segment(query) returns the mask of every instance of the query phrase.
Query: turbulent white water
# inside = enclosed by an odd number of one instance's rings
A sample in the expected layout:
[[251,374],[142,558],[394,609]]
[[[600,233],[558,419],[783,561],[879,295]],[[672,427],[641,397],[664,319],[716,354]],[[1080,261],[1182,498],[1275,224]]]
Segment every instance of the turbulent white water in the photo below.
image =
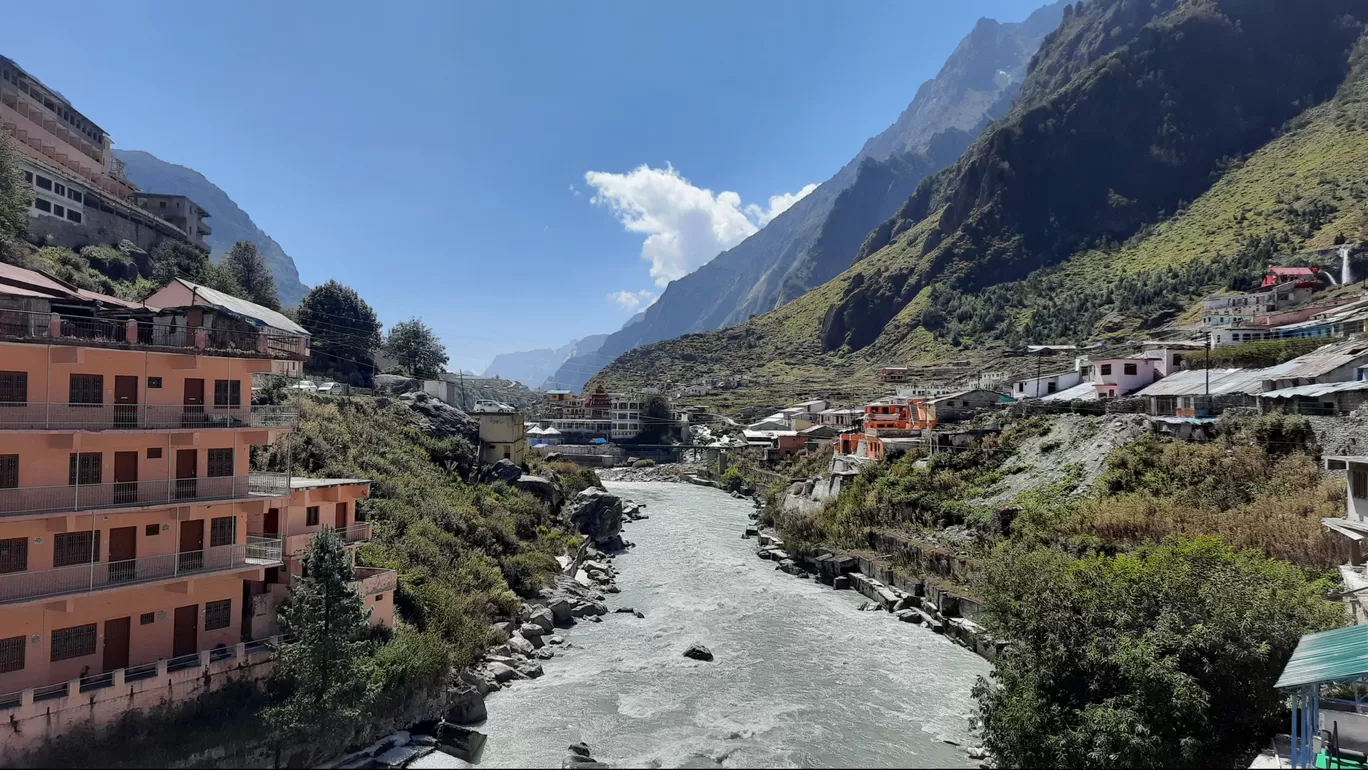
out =
[[[489,735],[481,767],[559,767],[569,744],[584,741],[597,759],[617,767],[925,767],[972,766],[963,752],[943,740],[969,744],[970,686],[989,666],[970,652],[921,627],[900,623],[889,614],[857,611],[863,597],[780,573],[754,555],[754,541],[740,539],[751,504],[711,489],[678,483],[608,483],[610,491],[647,505],[648,520],[628,524],[625,535],[638,546],[616,559],[621,594],[609,597],[609,607],[634,606],[646,615],[610,614],[599,624],[582,623],[563,633],[573,648],[546,662],[544,678],[520,682],[488,698],[489,720],[479,729]],[[686,659],[680,654],[693,641],[707,645],[716,657],[710,664]]]

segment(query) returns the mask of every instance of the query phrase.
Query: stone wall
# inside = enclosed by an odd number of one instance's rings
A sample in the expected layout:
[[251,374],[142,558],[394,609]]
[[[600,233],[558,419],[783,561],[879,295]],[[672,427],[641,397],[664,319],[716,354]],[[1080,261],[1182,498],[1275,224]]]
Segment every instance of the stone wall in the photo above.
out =
[[92,205],[84,207],[83,222],[79,224],[49,216],[29,217],[28,239],[35,244],[60,246],[76,250],[89,245],[113,245],[126,240],[149,252],[163,240],[169,236],[164,229],[154,228]]

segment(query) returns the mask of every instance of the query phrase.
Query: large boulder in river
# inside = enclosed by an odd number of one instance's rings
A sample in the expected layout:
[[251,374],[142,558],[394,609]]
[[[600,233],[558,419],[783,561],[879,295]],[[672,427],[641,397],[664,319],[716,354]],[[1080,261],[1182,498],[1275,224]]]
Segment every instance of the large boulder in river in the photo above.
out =
[[439,748],[444,752],[467,762],[474,764],[479,762],[485,744],[486,736],[477,731],[447,723],[438,726],[435,737]]
[[544,607],[538,607],[530,612],[528,623],[538,626],[545,633],[550,633],[554,627],[554,616],[550,610]]
[[621,548],[622,502],[620,498],[599,488],[591,487],[580,492],[570,504],[570,520],[580,533],[592,539],[595,544],[601,547],[614,548]]
[[448,688],[446,696],[447,708],[444,716],[446,722],[457,725],[475,724],[486,720],[487,714],[484,695],[474,686],[464,684],[460,686]]
[[708,648],[698,643],[692,645],[684,651],[683,656],[696,660],[709,662],[714,660],[714,656]]

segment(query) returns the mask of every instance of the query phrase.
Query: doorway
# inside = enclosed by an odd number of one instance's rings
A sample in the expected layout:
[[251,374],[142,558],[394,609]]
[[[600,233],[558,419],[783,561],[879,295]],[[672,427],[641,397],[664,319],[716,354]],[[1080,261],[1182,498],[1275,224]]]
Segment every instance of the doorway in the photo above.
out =
[[176,480],[175,485],[176,499],[188,499],[197,497],[197,449],[179,449],[176,456]]
[[136,577],[136,556],[137,526],[128,526],[109,529],[109,579],[111,583],[133,581]]
[[278,508],[271,508],[266,513],[263,520],[263,533],[265,536],[278,537],[280,532],[279,525],[280,512]]
[[[348,504],[344,502],[340,502],[336,504],[335,515],[335,528],[341,531],[345,530],[348,525]],[[343,537],[345,540],[345,533],[343,532]]]
[[172,657],[178,657],[198,653],[197,633],[198,629],[198,605],[189,605],[176,608],[174,614],[173,648]]
[[118,669],[127,668],[129,663],[131,617],[124,617],[104,621],[103,673],[108,673]]
[[139,453],[135,451],[121,451],[114,453],[114,479],[113,500],[116,505],[134,504],[138,502],[138,461]]
[[114,424],[115,428],[133,428],[138,426],[137,412],[138,394],[138,378],[134,376],[121,376],[115,376],[115,385]]
[[184,384],[182,427],[193,427],[203,425],[206,419],[204,408],[204,398],[205,384],[203,379],[185,379]]
[[181,521],[180,526],[179,553],[179,571],[192,571],[202,569],[204,562],[204,520]]

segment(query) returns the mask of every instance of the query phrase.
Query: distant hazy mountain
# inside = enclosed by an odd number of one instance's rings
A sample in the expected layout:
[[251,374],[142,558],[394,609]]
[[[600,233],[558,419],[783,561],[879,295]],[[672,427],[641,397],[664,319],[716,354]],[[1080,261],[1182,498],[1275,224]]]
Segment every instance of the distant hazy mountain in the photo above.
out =
[[297,306],[309,288],[300,282],[298,271],[293,261],[273,239],[259,228],[246,213],[221,189],[195,170],[164,161],[147,152],[115,149],[115,156],[124,163],[127,178],[144,191],[188,196],[211,214],[207,224],[214,232],[205,239],[211,249],[211,258],[216,262],[238,241],[254,242],[272,271],[281,303],[286,306]]
[[545,348],[497,355],[482,374],[486,377],[501,377],[505,379],[515,380],[531,387],[539,387],[573,352],[579,340],[573,340],[558,348]]
[[672,282],[639,322],[631,323],[609,337],[592,355],[570,359],[555,379],[577,391],[594,373],[622,353],[643,344],[731,325],[779,306],[820,285],[849,267],[867,234],[895,213],[925,177],[954,162],[991,120],[1004,116],[1024,79],[1028,63],[1044,37],[1059,25],[1066,2],[1059,0],[1016,24],[981,19],[953,52],[936,77],[922,84],[911,103],[888,129],[866,142],[858,154],[833,176],[749,238],[684,278]]

